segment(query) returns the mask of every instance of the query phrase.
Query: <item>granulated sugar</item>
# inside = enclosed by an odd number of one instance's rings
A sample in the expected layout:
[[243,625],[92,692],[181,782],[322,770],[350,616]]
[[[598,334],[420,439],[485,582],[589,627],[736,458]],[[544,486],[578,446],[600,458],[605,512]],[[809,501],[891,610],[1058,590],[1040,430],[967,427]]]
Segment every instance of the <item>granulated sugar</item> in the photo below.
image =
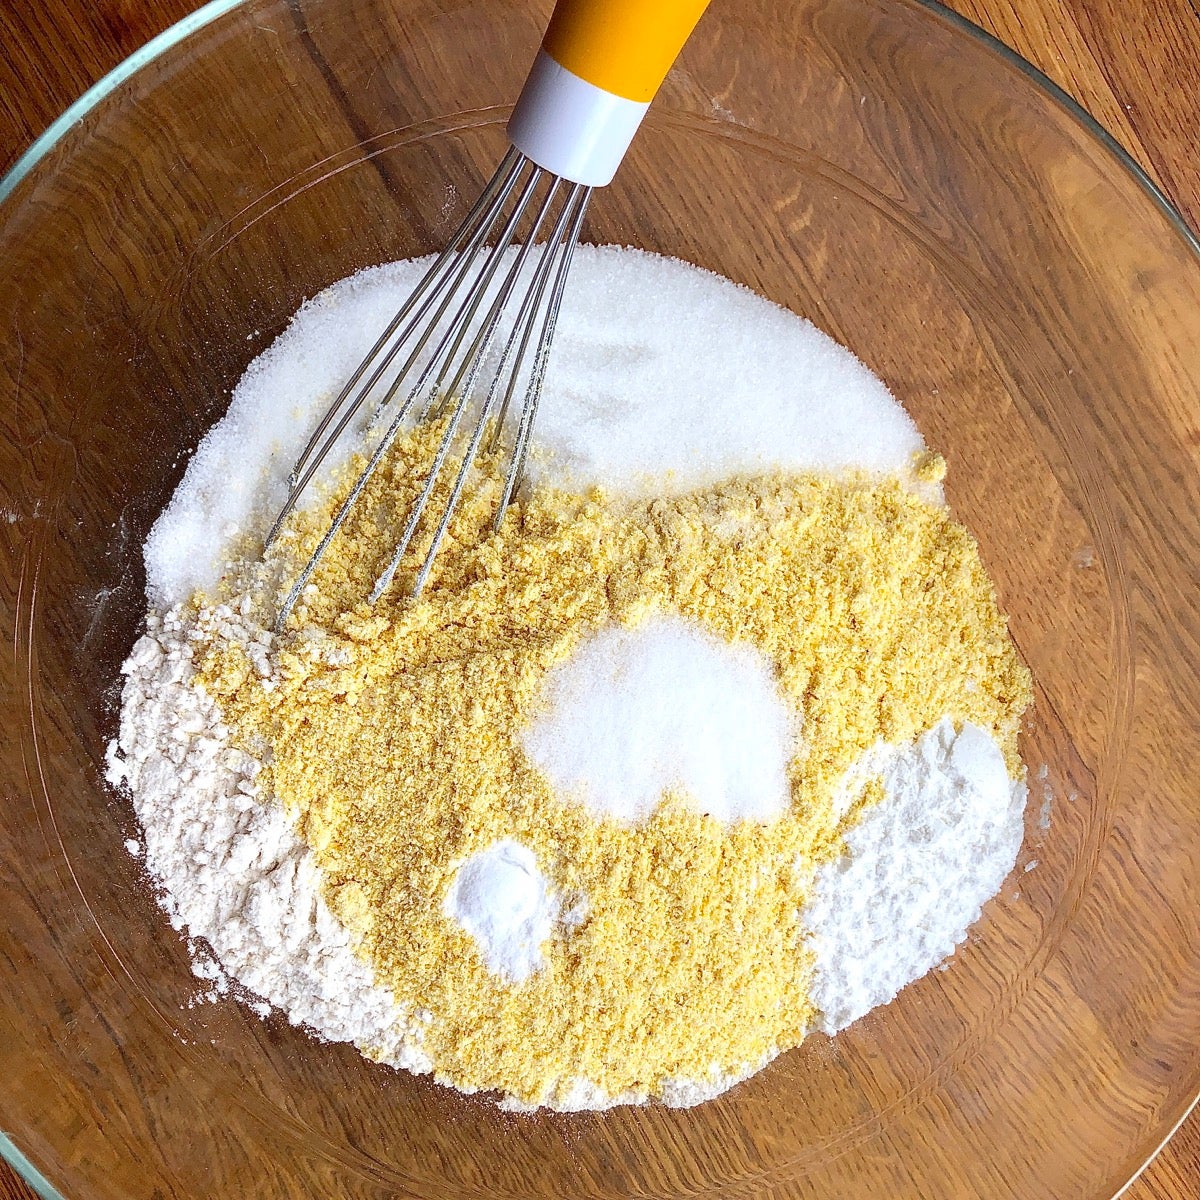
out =
[[[881,473],[906,474],[923,446],[914,424],[878,379],[847,351],[809,323],[728,280],[676,260],[615,247],[581,247],[576,253],[540,406],[530,475],[581,490],[598,483],[626,493],[680,492],[738,474],[855,468]],[[286,496],[286,477],[318,419],[430,262],[423,258],[365,270],[326,290],[302,307],[282,336],[251,364],[234,392],[227,415],[203,439],[176,493],[152,531],[145,548],[148,599],[161,609],[214,589],[238,534],[262,534]]]
[[561,795],[585,803],[597,816],[635,823],[648,817],[666,793],[680,795],[687,804],[727,825],[743,820],[766,821],[783,813],[791,799],[787,767],[793,751],[794,722],[779,691],[770,662],[750,646],[734,646],[677,617],[658,617],[631,629],[607,628],[592,637],[547,678],[539,716],[524,737],[525,750]]

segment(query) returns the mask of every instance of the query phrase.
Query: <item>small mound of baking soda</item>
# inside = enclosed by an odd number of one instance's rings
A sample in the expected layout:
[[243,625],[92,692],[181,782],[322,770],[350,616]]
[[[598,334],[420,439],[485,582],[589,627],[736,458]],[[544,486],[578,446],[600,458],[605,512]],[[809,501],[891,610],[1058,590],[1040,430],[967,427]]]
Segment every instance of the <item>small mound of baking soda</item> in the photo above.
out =
[[539,871],[534,854],[523,844],[506,838],[471,856],[457,871],[446,898],[444,910],[474,938],[482,958],[490,971],[509,983],[521,983],[542,966],[541,946],[551,934],[556,911],[545,876]]
[[681,617],[658,617],[631,629],[607,627],[592,636],[546,678],[541,714],[524,736],[524,750],[549,780],[556,793],[583,802],[596,815],[634,824],[648,818],[665,795],[675,795],[694,810],[730,825],[741,820],[767,821],[785,811],[791,797],[787,766],[792,752],[793,722],[768,658],[751,646],[729,644]]

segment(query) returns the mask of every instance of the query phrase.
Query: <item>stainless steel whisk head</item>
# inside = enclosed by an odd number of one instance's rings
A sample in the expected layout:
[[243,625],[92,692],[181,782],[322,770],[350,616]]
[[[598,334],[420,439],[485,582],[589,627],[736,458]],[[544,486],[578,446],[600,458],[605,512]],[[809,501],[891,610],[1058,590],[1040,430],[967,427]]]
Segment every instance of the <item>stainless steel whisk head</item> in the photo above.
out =
[[[441,474],[451,460],[458,459],[457,474],[410,593],[415,597],[423,589],[490,424],[493,449],[505,432],[517,393],[521,391],[503,485],[491,528],[498,529],[521,481],[555,328],[575,246],[592,189],[545,170],[511,147],[473,208],[323,416],[288,478],[288,495],[266,538],[269,548],[333,447],[378,387],[383,386],[369,429],[403,396],[330,525],[293,584],[276,617],[276,631],[282,630],[322,559],[407,420],[449,419],[423,486],[390,558],[369,597],[373,603],[389,586],[418,529]],[[459,435],[489,353],[503,335],[502,349],[464,445]],[[518,229],[527,213],[532,214],[530,227],[518,246]]]
[[[709,0],[556,0],[554,13],[506,128],[511,147],[470,213],[325,414],[289,477],[289,494],[265,541],[269,548],[337,441],[369,399],[381,388],[369,429],[403,396],[368,461],[280,607],[274,627],[282,630],[322,559],[411,414],[418,421],[449,416],[427,478],[391,556],[370,593],[373,602],[391,585],[448,462],[458,455],[458,472],[411,590],[415,597],[424,587],[490,423],[497,443],[507,427],[514,399],[525,381],[493,528],[498,530],[521,479],[567,276],[591,191],[612,179],[656,91]],[[494,343],[503,345],[481,401],[476,386]],[[474,402],[479,406],[464,448],[458,433]],[[517,236],[528,213],[530,228]]]

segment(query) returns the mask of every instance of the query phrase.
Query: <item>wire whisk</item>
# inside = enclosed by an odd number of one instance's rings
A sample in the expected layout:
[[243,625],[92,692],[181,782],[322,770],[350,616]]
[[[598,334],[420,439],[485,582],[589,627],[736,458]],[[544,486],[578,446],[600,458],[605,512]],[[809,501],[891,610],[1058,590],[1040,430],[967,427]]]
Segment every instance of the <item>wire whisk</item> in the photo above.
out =
[[[282,631],[327,551],[407,421],[447,420],[424,486],[407,517],[399,539],[369,596],[374,603],[390,586],[417,533],[443,471],[457,457],[457,473],[410,592],[415,598],[424,588],[488,429],[492,428],[490,450],[498,449],[519,391],[512,441],[492,528],[498,530],[522,480],[552,342],[575,247],[593,189],[610,183],[657,89],[709,0],[558,0],[551,21],[506,130],[511,145],[476,204],[322,418],[288,478],[288,495],[266,538],[269,550],[331,451],[370,398],[383,388],[367,427],[371,431],[390,413],[390,422],[276,614],[275,629]],[[476,388],[494,345],[503,344],[481,401]],[[459,432],[477,402],[465,446]],[[528,217],[530,226],[522,238],[518,231]]]
[[[417,423],[450,415],[424,485],[409,514],[397,545],[369,595],[372,603],[391,585],[449,460],[458,457],[458,471],[409,595],[421,593],[490,424],[492,431],[489,449],[497,449],[518,390],[522,390],[501,493],[491,526],[498,530],[521,482],[555,328],[574,251],[592,188],[551,175],[511,147],[473,208],[323,416],[288,477],[288,495],[266,538],[270,548],[331,450],[378,387],[390,379],[377,402],[371,425],[405,394],[329,526],[293,584],[278,613],[275,628],[281,631],[325,554],[405,424],[414,413]],[[529,275],[464,449],[455,446],[481,371],[504,325],[520,280]],[[506,252],[514,245],[522,215],[533,208],[532,226],[503,271]],[[432,342],[433,346],[420,371],[414,370]],[[525,363],[532,364],[520,389]]]

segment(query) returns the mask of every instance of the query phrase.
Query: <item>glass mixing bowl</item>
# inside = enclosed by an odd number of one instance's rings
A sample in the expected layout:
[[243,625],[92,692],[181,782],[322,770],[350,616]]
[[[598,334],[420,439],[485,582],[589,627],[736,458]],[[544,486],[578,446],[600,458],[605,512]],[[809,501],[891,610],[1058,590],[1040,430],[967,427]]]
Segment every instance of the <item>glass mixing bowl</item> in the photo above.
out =
[[437,248],[503,152],[503,123],[538,40],[549,4],[510,0],[256,0],[210,7],[194,29],[90,104],[9,181],[0,216],[0,619],[3,623],[0,996],[0,1111],[15,1142],[68,1196],[611,1197],[1111,1197],[1180,1121],[1200,1089],[1200,622],[1197,618],[1200,260],[1197,244],[1138,172],[1078,110],[999,47],[940,8],[912,0],[725,0],[713,5],[666,84],[617,182],[594,198],[584,234],[682,257],[731,277],[814,320],[883,376],[950,464],[949,501],[979,539],[1038,689],[1023,741],[1031,785],[1027,841],[1016,872],[952,962],[835,1039],[817,1036],[729,1095],[692,1111],[623,1109],[604,1116],[519,1116],[389,1070],[227,1001],[197,1005],[184,939],[170,928],[122,841],[137,834],[129,806],[101,782],[122,663],[143,612],[140,542],[242,370],[306,297],[361,266]]

